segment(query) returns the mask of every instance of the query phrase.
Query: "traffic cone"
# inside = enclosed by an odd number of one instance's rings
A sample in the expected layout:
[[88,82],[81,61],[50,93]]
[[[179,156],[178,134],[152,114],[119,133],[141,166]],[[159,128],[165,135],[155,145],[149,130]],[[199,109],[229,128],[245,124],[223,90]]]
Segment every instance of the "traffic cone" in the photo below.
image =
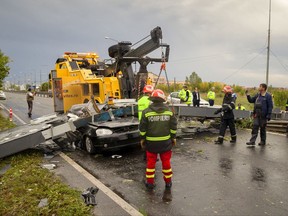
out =
[[9,116],[11,122],[12,120],[13,114],[12,109],[11,107],[9,110]]

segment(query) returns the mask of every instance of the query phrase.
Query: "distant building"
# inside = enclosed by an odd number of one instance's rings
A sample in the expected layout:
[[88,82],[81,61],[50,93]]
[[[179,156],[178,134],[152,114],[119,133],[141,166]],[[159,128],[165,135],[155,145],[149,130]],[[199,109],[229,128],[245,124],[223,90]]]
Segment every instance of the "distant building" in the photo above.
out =
[[[155,74],[151,72],[148,72],[148,76],[152,81],[153,84],[155,84],[158,78],[158,75]],[[166,84],[167,82],[166,83],[166,78],[162,76],[160,76],[158,82],[158,84]]]

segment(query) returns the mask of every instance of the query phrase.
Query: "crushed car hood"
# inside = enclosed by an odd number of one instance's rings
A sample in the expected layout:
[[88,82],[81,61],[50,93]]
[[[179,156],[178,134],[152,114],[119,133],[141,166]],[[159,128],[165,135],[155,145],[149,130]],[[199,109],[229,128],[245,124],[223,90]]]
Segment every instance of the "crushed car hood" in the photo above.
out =
[[137,117],[125,117],[127,118],[116,119],[112,121],[102,122],[88,123],[91,125],[95,126],[100,127],[115,128],[128,126],[135,125],[139,125],[139,122]]

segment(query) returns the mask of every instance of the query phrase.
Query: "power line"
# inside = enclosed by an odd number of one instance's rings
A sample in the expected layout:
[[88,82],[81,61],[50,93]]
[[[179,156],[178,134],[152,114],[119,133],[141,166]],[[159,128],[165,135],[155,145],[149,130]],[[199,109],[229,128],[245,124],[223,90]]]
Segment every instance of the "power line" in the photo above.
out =
[[266,48],[265,46],[261,51],[262,52],[260,52],[246,63],[237,70],[232,73],[228,76],[223,79],[222,82],[226,80],[236,74],[253,61],[261,54],[263,53]]
[[[173,63],[182,63],[187,61],[192,62],[190,61],[194,62],[200,60],[200,61],[207,60],[211,60],[206,58],[210,58],[222,56],[226,54],[230,54],[233,52],[225,52],[223,53],[218,53],[209,55],[201,56],[190,57],[175,59],[176,60],[171,60],[168,62]],[[257,50],[258,52],[259,48],[257,49],[250,49],[241,51],[239,52],[244,52],[246,53],[247,51],[251,52],[251,51],[253,52]],[[264,48],[259,49],[261,50]]]
[[270,51],[272,54],[277,60],[286,71],[288,72],[288,68],[283,64],[275,53],[270,49]]

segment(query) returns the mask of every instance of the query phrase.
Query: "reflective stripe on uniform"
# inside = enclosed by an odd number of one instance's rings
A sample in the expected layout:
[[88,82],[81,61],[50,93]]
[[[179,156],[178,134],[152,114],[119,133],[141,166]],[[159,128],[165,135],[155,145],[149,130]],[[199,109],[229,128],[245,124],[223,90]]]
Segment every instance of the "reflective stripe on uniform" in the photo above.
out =
[[170,129],[170,133],[175,134],[177,133],[177,130],[174,130]]
[[154,178],[155,176],[155,174],[151,175],[146,175],[146,178]]
[[140,135],[143,136],[147,135],[146,134],[146,132],[141,132],[140,130]]
[[172,172],[172,169],[171,168],[166,170],[163,169],[162,171],[163,173],[167,173]]
[[162,113],[153,112],[149,112],[145,114],[145,117],[153,116],[157,116],[160,115],[158,116],[162,115],[160,116],[164,115],[168,115],[172,116],[174,114],[170,111],[166,111]]
[[168,136],[156,137],[148,137],[147,135],[146,140],[151,141],[164,141],[170,139],[171,137],[169,134]]
[[146,168],[146,172],[155,172],[155,169],[152,169]]
[[165,175],[165,177],[166,179],[171,178],[172,178],[173,174],[169,174],[171,175]]

